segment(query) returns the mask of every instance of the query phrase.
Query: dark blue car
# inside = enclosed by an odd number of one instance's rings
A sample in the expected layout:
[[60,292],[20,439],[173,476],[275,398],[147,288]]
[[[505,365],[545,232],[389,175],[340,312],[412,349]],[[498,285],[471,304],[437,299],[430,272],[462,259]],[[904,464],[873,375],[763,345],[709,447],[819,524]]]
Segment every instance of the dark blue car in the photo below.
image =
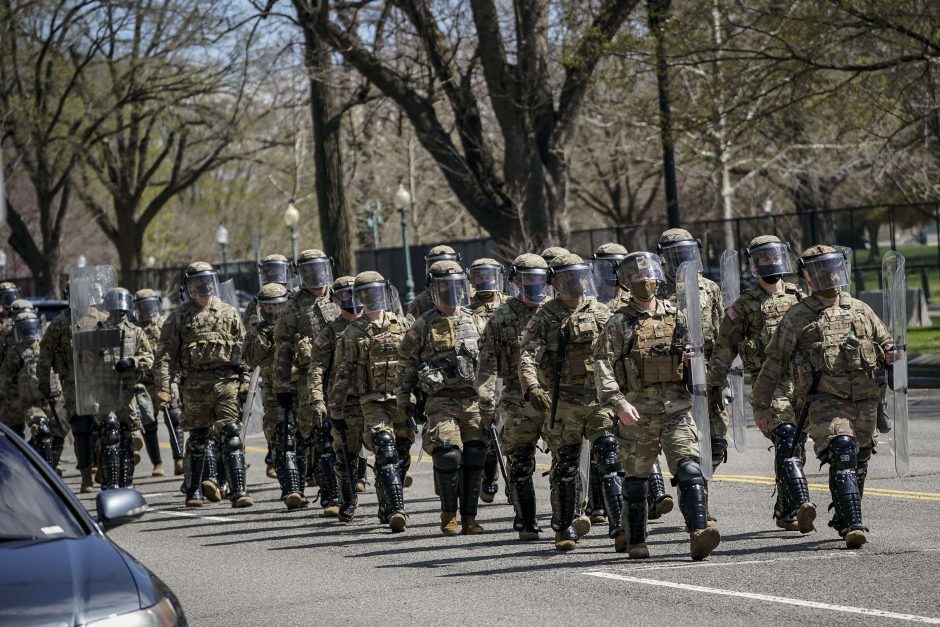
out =
[[135,490],[117,489],[97,494],[97,516],[92,517],[55,472],[18,436],[0,423],[0,624],[6,627],[24,625],[91,625],[102,627],[130,625],[144,627],[182,626],[187,624],[182,608],[175,596],[161,580],[105,536],[105,530],[138,519],[148,509],[143,496]]

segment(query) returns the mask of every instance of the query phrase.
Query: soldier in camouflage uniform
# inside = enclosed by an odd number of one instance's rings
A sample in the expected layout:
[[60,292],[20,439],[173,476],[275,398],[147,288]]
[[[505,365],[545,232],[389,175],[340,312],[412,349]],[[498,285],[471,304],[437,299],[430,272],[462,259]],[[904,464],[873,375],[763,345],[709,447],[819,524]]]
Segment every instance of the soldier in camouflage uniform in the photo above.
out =
[[698,437],[691,415],[692,398],[683,381],[683,367],[688,339],[676,309],[668,300],[656,298],[657,284],[665,280],[658,256],[640,251],[627,256],[618,269],[620,281],[630,287],[631,299],[609,319],[595,347],[597,396],[619,419],[618,434],[623,472],[624,532],[616,544],[617,551],[626,551],[631,558],[649,558],[646,542],[648,476],[662,449],[678,486],[680,507],[690,534],[690,552],[694,561],[704,559],[721,542],[717,527],[707,521],[707,485],[700,466]]
[[[44,397],[39,393],[38,386],[37,369],[39,350],[40,322],[33,311],[18,313],[13,325],[16,342],[6,354],[0,366],[0,389],[4,390],[0,403],[0,420],[21,436],[25,438],[25,428],[28,424],[35,432],[41,421],[45,422],[45,429],[51,439],[51,432],[42,407],[45,403]],[[46,459],[55,468],[58,459]],[[33,442],[39,442],[34,433]],[[61,443],[57,449],[61,455]],[[44,452],[36,445],[37,451]]]
[[546,263],[550,265],[552,261],[555,258],[561,255],[569,254],[570,252],[566,248],[560,247],[554,246],[556,247],[549,247],[543,250],[540,255]]
[[246,468],[237,399],[240,385],[248,378],[242,369],[242,352],[245,330],[238,312],[218,298],[218,277],[210,263],[196,261],[189,265],[185,274],[185,286],[190,299],[168,316],[162,328],[155,372],[158,401],[161,409],[171,403],[171,372],[180,375],[180,393],[183,409],[180,426],[188,433],[184,462],[184,484],[187,508],[202,506],[204,496],[213,502],[221,499],[213,448],[210,444],[214,434],[220,440],[229,483],[229,497],[233,507],[247,507],[254,504],[247,492]]
[[[732,363],[739,354],[745,369],[755,382],[764,362],[766,349],[785,313],[803,298],[797,285],[783,281],[783,275],[792,273],[788,245],[770,234],[753,238],[746,249],[757,284],[743,291],[737,301],[729,305],[720,325],[708,371],[709,386],[723,388]],[[787,530],[808,533],[814,529],[815,507],[810,503],[807,482],[803,468],[802,443],[795,442],[797,421],[791,401],[793,384],[788,371],[784,371],[771,402],[772,422],[758,425],[763,434],[774,443],[777,498],[774,514],[777,526]]]
[[[502,266],[496,260],[489,258],[481,258],[472,262],[468,270],[469,281],[473,292],[469,307],[474,313],[474,317],[481,333],[495,310],[505,302],[508,298],[503,290],[504,274]],[[492,441],[487,450],[482,485],[481,500],[486,503],[492,503],[499,488],[497,480],[498,470],[498,456]]]
[[[104,379],[115,376],[118,380],[119,392],[117,399],[110,398],[100,399],[106,405],[100,406],[96,417],[99,433],[103,490],[119,487],[132,487],[134,468],[139,459],[136,451],[140,449],[140,417],[135,393],[141,373],[153,368],[153,350],[143,330],[131,323],[128,317],[133,310],[133,298],[129,291],[123,288],[114,288],[105,293],[104,308],[108,313],[108,318],[101,327],[120,331],[121,346],[112,348],[98,355],[94,367],[96,371],[95,376]],[[92,356],[85,359],[86,363],[95,360]]]
[[550,275],[555,297],[540,308],[527,323],[521,342],[519,377],[526,399],[541,414],[551,413],[553,386],[558,382],[558,398],[555,424],[545,431],[553,459],[550,477],[552,508],[552,527],[555,531],[555,545],[558,550],[573,550],[579,538],[590,530],[590,519],[581,513],[581,477],[579,473],[582,439],[591,441],[592,455],[602,475],[605,506],[608,513],[609,537],[614,538],[621,533],[620,522],[622,501],[614,424],[610,416],[597,401],[594,384],[594,362],[592,346],[610,315],[606,306],[596,300],[593,267],[576,255],[569,253],[554,258],[550,265]]
[[[453,261],[459,263],[461,260],[461,255],[457,253],[452,247],[445,245],[438,245],[431,248],[425,257],[425,267],[426,273],[430,272],[430,268],[436,261]],[[431,293],[426,285],[426,289],[419,293],[409,305],[406,313],[415,321],[424,313],[435,308]]]
[[[262,287],[268,284],[274,283],[283,285],[286,289],[289,279],[289,262],[285,256],[278,254],[273,254],[265,257],[258,263],[259,283]],[[243,316],[243,321],[247,329],[257,320],[257,311],[258,301],[257,297],[252,299],[246,307]]]
[[[392,311],[391,288],[382,275],[372,270],[355,276],[355,304],[362,309],[362,316],[349,324],[345,332],[337,340],[333,381],[329,391],[329,408],[333,430],[333,447],[338,457],[348,453],[351,472],[356,473],[356,465],[365,461],[354,454],[362,445],[375,454],[376,491],[379,503],[378,519],[394,532],[404,531],[407,523],[404,504],[403,481],[410,462],[410,449],[415,437],[405,415],[399,410],[395,394],[396,375],[399,357],[398,349],[410,326],[406,318]],[[341,503],[339,521],[347,523],[352,521],[358,502],[344,460],[340,459],[335,467]],[[348,450],[342,450],[345,441]]]
[[[677,303],[676,288],[676,274],[682,262],[689,261],[697,263],[700,274],[703,268],[700,251],[701,243],[692,237],[690,233],[683,229],[669,229],[662,234],[656,251],[662,256],[666,281],[660,283],[658,297],[669,300],[675,307]],[[699,295],[702,311],[702,318],[704,341],[704,352],[706,360],[710,360],[714,347],[714,342],[724,312],[721,297],[721,289],[716,283],[699,274]],[[709,404],[712,465],[714,470],[727,459],[727,437],[729,417],[724,405],[724,397],[720,389],[709,388]]]
[[279,406],[285,411],[294,410],[293,414],[298,432],[298,441],[304,439],[302,446],[310,453],[316,443],[320,421],[314,409],[309,382],[309,371],[314,340],[322,329],[339,315],[339,309],[327,295],[333,279],[332,260],[318,249],[307,249],[298,254],[297,269],[301,288],[291,297],[274,330],[275,349],[273,386]]
[[17,316],[24,312],[32,312],[34,309],[32,303],[25,299],[17,298],[10,303],[10,305],[4,308],[8,316],[0,325],[0,364],[7,354],[14,348],[17,342],[15,337],[14,322]]
[[804,251],[800,259],[800,267],[812,293],[787,311],[764,352],[765,360],[757,379],[752,386],[751,404],[756,422],[764,431],[774,424],[773,402],[788,367],[794,383],[794,405],[808,404],[806,430],[814,442],[815,452],[822,463],[829,463],[829,485],[835,513],[829,524],[844,538],[848,548],[857,548],[866,542],[866,528],[862,522],[861,502],[868,465],[877,441],[876,415],[879,389],[875,374],[881,369],[894,363],[895,355],[892,339],[884,324],[865,303],[840,290],[848,284],[845,252],[829,246],[815,245]]
[[[12,311],[12,305],[20,296],[19,288],[14,284],[10,282],[2,282],[0,285],[0,335],[5,336],[12,330],[15,316]],[[6,350],[6,345],[0,345],[0,351]],[[1,363],[4,355],[0,352],[0,361]]]
[[[50,404],[56,402],[53,374],[57,375],[64,401],[64,406],[71,424],[77,467],[81,474],[81,493],[89,493],[95,491],[92,471],[95,455],[95,425],[93,415],[77,415],[75,383],[74,356],[72,345],[72,315],[71,308],[67,308],[47,326],[40,343],[38,371],[39,391]],[[108,318],[107,314],[92,306],[84,315],[97,317],[100,322]],[[68,287],[64,295],[68,301]]]
[[[542,432],[545,414],[526,402],[519,381],[519,368],[522,336],[528,322],[547,297],[548,266],[540,256],[531,254],[517,256],[510,267],[509,277],[515,286],[516,295],[496,309],[485,325],[480,352],[480,364],[476,382],[482,413],[493,423],[497,409],[504,420],[501,440],[506,458],[511,498],[516,513],[513,525],[521,540],[537,540],[541,531],[536,520],[536,495],[532,478],[536,464],[535,458],[536,446]],[[497,377],[503,386],[498,399],[495,395]]]
[[469,286],[466,273],[456,261],[438,261],[432,265],[428,274],[428,287],[436,306],[418,318],[402,339],[397,366],[396,389],[399,410],[406,415],[416,415],[414,392],[417,388],[425,393],[428,424],[424,437],[424,449],[432,456],[436,489],[441,505],[441,530],[444,535],[455,535],[459,532],[456,518],[459,500],[462,534],[479,534],[483,529],[476,521],[482,474],[486,453],[489,425],[483,421],[474,385],[478,366],[480,334],[469,308]]
[[[341,314],[326,324],[314,339],[307,385],[316,418],[314,456],[316,463],[315,470],[320,491],[320,500],[325,516],[339,516],[340,504],[336,474],[336,461],[326,403],[327,394],[333,372],[336,367],[335,354],[339,339],[351,323],[359,317],[361,310],[354,302],[353,293],[355,277],[342,275],[332,283],[333,300]],[[347,414],[355,421],[354,414],[361,410],[357,397],[349,400],[350,407],[343,411]]]

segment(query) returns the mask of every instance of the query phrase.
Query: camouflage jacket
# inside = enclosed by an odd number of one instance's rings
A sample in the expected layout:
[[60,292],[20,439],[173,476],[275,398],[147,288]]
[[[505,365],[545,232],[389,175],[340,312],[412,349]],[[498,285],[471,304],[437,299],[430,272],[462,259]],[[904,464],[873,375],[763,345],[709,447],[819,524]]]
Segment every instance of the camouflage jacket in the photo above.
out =
[[290,298],[274,329],[274,340],[275,346],[273,387],[276,392],[296,392],[297,383],[306,385],[305,379],[310,362],[314,339],[327,324],[339,316],[339,306],[323,297],[316,297],[301,289],[296,295]]
[[39,360],[39,341],[26,344],[15,343],[11,350],[8,350],[0,367],[0,389],[5,390],[0,408],[4,424],[11,425],[19,425],[30,421],[34,415],[43,416],[46,402],[39,390],[37,373]]
[[550,391],[554,382],[556,356],[560,347],[559,328],[566,327],[568,335],[565,357],[559,379],[561,397],[595,396],[595,386],[593,344],[611,315],[607,306],[592,299],[585,299],[577,308],[572,309],[556,298],[543,305],[530,319],[522,336],[519,372],[519,380],[524,392],[538,385]]
[[417,320],[425,313],[435,308],[429,289],[425,289],[417,295],[413,301],[408,306],[407,315],[411,316],[413,320]]
[[813,295],[803,299],[785,313],[776,332],[765,350],[765,363],[752,387],[751,404],[756,411],[769,409],[776,388],[788,367],[794,380],[796,404],[802,404],[817,381],[814,393],[854,401],[878,398],[879,388],[874,375],[884,367],[884,352],[893,342],[884,324],[864,302],[855,299],[843,292],[838,295],[833,305],[827,307]]
[[259,368],[261,380],[260,385],[262,389],[271,390],[274,377],[274,357],[275,353],[274,334],[274,327],[268,324],[263,324],[256,317],[253,323],[248,325],[243,352],[243,358],[246,366],[251,370]]
[[400,343],[411,326],[407,318],[387,311],[379,321],[373,321],[364,316],[352,322],[338,341],[335,353],[336,363],[329,391],[329,408],[332,416],[341,416],[345,406],[352,401],[364,403],[375,401],[381,402],[395,397],[396,380]]
[[475,294],[470,301],[469,308],[482,320],[484,325],[487,319],[491,316],[494,311],[507,301],[509,297],[504,292],[497,292],[496,297],[493,301],[488,303],[484,302]]
[[786,312],[804,296],[796,285],[784,282],[782,291],[770,294],[758,284],[745,290],[735,302],[727,308],[721,322],[708,369],[709,384],[713,386],[723,386],[732,363],[737,355],[741,356],[745,370],[755,378],[764,362],[764,351]]
[[[714,348],[714,344],[724,311],[723,310],[721,290],[717,284],[709,279],[699,275],[699,295],[702,313],[702,320],[705,357],[710,358]],[[674,306],[677,306],[676,282],[669,280],[661,283],[657,295],[660,298],[668,299]]]
[[520,391],[519,370],[523,334],[528,323],[537,310],[526,306],[523,302],[516,298],[511,298],[493,312],[483,330],[480,353],[480,364],[476,384],[481,403],[491,406],[495,405],[496,378],[501,379],[505,390]]
[[347,319],[340,315],[326,325],[314,339],[308,376],[307,384],[310,388],[310,396],[313,402],[320,403],[326,403],[327,393],[336,365],[335,353],[343,335],[353,321]]

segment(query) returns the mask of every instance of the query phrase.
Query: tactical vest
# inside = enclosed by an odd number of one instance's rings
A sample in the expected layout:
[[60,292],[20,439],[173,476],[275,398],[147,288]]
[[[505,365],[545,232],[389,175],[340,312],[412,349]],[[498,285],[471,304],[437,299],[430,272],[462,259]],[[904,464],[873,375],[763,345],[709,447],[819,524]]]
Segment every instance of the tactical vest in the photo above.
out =
[[339,307],[324,298],[320,298],[308,306],[300,306],[302,299],[289,301],[298,303],[297,308],[297,322],[294,340],[294,364],[297,368],[304,369],[309,366],[312,354],[313,341],[323,328],[332,321],[339,317]]
[[396,385],[396,369],[398,361],[398,351],[401,340],[406,330],[406,326],[398,316],[388,312],[389,322],[385,328],[379,328],[371,322],[365,328],[359,327],[357,331],[366,335],[356,336],[354,347],[355,355],[348,356],[355,361],[355,375],[352,380],[351,393],[358,396],[377,393],[385,395],[393,393]]
[[[588,301],[570,314],[561,322],[568,330],[568,339],[565,351],[565,358],[559,380],[561,389],[585,388],[593,390],[595,386],[594,381],[594,367],[593,342],[600,334],[602,323],[597,317],[595,301]],[[549,385],[554,380],[555,358],[559,349],[559,339],[556,326],[545,337],[546,344],[544,353],[539,360],[540,379]]]
[[759,291],[750,295],[749,311],[745,312],[748,324],[752,327],[748,330],[748,335],[740,345],[739,352],[748,371],[754,373],[759,372],[765,360],[765,351],[785,314],[799,299],[797,294],[789,292],[779,296],[768,295],[761,287],[748,288],[745,293]]
[[237,316],[233,309],[223,309],[192,307],[187,303],[179,312],[178,330],[181,349],[180,361],[183,369],[208,369],[226,366],[233,366],[240,357],[240,340],[231,334],[232,319]]
[[682,355],[675,350],[676,338],[676,309],[664,301],[665,315],[652,317],[646,316],[633,318],[625,316],[626,327],[633,330],[627,342],[627,350],[614,364],[615,377],[621,389],[636,392],[648,386],[666,383],[674,383],[682,381],[683,371]]
[[37,373],[38,369],[39,345],[38,341],[27,345],[17,344],[14,349],[18,355],[21,366],[17,378],[17,391],[19,399],[24,410],[32,403],[39,402],[43,396],[39,393]]
[[428,394],[434,394],[446,388],[473,388],[479,362],[479,352],[480,334],[469,309],[461,308],[455,316],[445,316],[434,310],[424,315],[425,327],[424,347],[419,360],[424,363],[418,372],[418,385]]
[[497,376],[503,380],[505,385],[518,385],[518,378],[521,350],[521,339],[526,325],[537,309],[527,307],[516,298],[509,300],[507,307],[501,308],[499,316],[492,318],[489,327],[493,337],[495,352]]
[[857,302],[843,295],[840,304],[827,307],[818,312],[816,318],[803,330],[799,345],[791,360],[791,368],[799,395],[803,397],[810,392],[815,372],[820,374],[816,393],[825,394],[848,400],[861,400],[878,396],[879,388],[875,380],[875,373],[883,367],[883,351],[873,340],[874,330],[865,311]]

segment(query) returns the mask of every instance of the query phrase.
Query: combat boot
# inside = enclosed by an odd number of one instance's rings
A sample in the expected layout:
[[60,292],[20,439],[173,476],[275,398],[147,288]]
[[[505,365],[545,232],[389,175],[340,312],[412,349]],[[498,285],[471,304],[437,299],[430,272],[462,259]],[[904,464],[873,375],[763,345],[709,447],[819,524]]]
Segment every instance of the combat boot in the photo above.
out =
[[183,475],[184,471],[184,464],[183,459],[174,459],[174,475],[177,476]]
[[92,469],[90,468],[80,469],[81,477],[80,493],[91,493],[95,492]]
[[692,531],[690,535],[690,550],[691,558],[695,561],[699,561],[707,557],[720,543],[720,534],[717,526],[708,526],[703,529],[697,529]]
[[581,514],[572,521],[571,526],[577,535],[577,538],[580,539],[587,535],[590,531],[592,527],[591,520],[587,515]]
[[441,512],[441,523],[440,528],[443,535],[450,536],[457,536],[460,532],[456,519],[457,515],[456,512]]
[[673,510],[674,504],[672,497],[667,493],[660,465],[656,462],[648,479],[648,519],[652,520],[657,519]]
[[402,512],[396,512],[389,518],[389,527],[393,533],[399,533],[406,530],[407,522],[407,516]]
[[462,535],[474,535],[481,534],[484,528],[475,521],[475,516],[467,515],[462,515],[461,520],[461,531]]
[[206,437],[203,467],[203,479],[200,484],[203,496],[207,500],[211,502],[220,502],[222,499],[222,492],[219,484],[218,467],[218,446],[215,437],[208,433]]
[[568,528],[555,534],[555,548],[559,551],[570,551],[576,548],[578,536],[574,529],[571,527]]
[[498,463],[496,456],[495,448],[491,444],[487,449],[484,464],[480,500],[485,503],[492,503],[499,490],[497,481]]
[[288,510],[292,510],[305,507],[309,504],[307,500],[300,492],[290,492],[284,499],[284,503]]
[[623,480],[623,494],[624,498],[623,515],[623,551],[616,544],[618,552],[627,552],[630,559],[644,559],[649,557],[649,552],[645,542],[648,516],[648,478],[634,477],[628,477]]
[[273,479],[277,479],[277,473],[275,467],[271,464],[267,464],[265,473],[267,477]]
[[161,477],[165,475],[165,471],[161,462],[154,465],[151,475],[153,477]]

